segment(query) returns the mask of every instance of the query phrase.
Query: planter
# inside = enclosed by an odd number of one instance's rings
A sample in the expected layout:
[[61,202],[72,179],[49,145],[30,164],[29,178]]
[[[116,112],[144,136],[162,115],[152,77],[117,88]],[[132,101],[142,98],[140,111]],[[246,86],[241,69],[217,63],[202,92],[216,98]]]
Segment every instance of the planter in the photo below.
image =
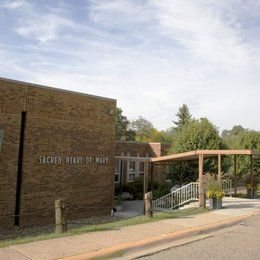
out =
[[221,209],[222,207],[222,199],[213,198],[209,198],[209,208],[212,209]]

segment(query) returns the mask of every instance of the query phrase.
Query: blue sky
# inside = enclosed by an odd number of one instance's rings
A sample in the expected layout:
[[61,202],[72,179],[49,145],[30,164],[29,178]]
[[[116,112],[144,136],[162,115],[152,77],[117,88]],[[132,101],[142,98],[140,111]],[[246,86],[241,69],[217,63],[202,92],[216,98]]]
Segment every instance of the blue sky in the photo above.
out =
[[129,118],[133,119],[141,115],[148,119],[160,130],[171,126],[179,106],[186,102],[195,117],[207,117],[222,130],[240,124],[248,128],[260,130],[260,35],[260,0],[184,0],[108,0],[48,0],[0,0],[0,76],[30,82],[71,90],[114,98],[118,99],[118,104]]

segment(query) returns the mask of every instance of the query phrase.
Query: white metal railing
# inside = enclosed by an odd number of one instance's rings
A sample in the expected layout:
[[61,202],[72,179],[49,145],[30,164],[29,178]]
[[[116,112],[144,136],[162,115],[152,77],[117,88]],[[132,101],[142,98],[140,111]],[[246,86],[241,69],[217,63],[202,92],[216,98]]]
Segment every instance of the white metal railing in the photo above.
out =
[[222,182],[222,189],[225,194],[231,195],[232,191],[232,180],[230,179],[223,179]]
[[169,211],[180,206],[189,202],[198,200],[198,183],[196,182],[192,182],[158,199],[153,201],[153,211]]

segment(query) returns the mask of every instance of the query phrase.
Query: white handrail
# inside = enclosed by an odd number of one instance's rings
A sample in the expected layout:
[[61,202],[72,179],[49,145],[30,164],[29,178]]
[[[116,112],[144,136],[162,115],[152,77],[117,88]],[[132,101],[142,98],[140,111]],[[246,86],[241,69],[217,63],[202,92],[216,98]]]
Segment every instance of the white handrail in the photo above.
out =
[[225,194],[227,194],[231,195],[232,189],[232,180],[230,179],[223,179],[222,182],[222,189]]
[[[180,206],[189,202],[195,201],[199,200],[199,186],[198,182],[192,182],[188,184],[179,188],[174,191],[163,196],[158,199],[153,201],[152,206],[153,204],[153,210],[156,211],[169,211]],[[232,185],[232,181],[229,179],[225,179],[223,180],[222,181],[222,190],[223,190],[225,194],[231,194]]]
[[178,207],[189,202],[198,200],[198,183],[196,182],[192,182],[168,194],[163,196],[157,200],[153,201],[153,210],[156,211],[168,211]]

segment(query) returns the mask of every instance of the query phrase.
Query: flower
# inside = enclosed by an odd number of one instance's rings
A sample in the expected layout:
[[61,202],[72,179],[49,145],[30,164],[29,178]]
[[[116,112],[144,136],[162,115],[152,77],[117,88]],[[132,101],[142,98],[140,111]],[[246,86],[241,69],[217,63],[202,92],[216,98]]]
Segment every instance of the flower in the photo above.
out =
[[204,179],[204,181],[206,189],[206,195],[209,199],[210,198],[222,199],[224,196],[225,195],[222,189],[221,181],[218,180],[217,176],[211,173],[207,173]]
[[224,196],[224,192],[222,191],[208,191],[206,192],[207,198],[211,198],[222,199]]

